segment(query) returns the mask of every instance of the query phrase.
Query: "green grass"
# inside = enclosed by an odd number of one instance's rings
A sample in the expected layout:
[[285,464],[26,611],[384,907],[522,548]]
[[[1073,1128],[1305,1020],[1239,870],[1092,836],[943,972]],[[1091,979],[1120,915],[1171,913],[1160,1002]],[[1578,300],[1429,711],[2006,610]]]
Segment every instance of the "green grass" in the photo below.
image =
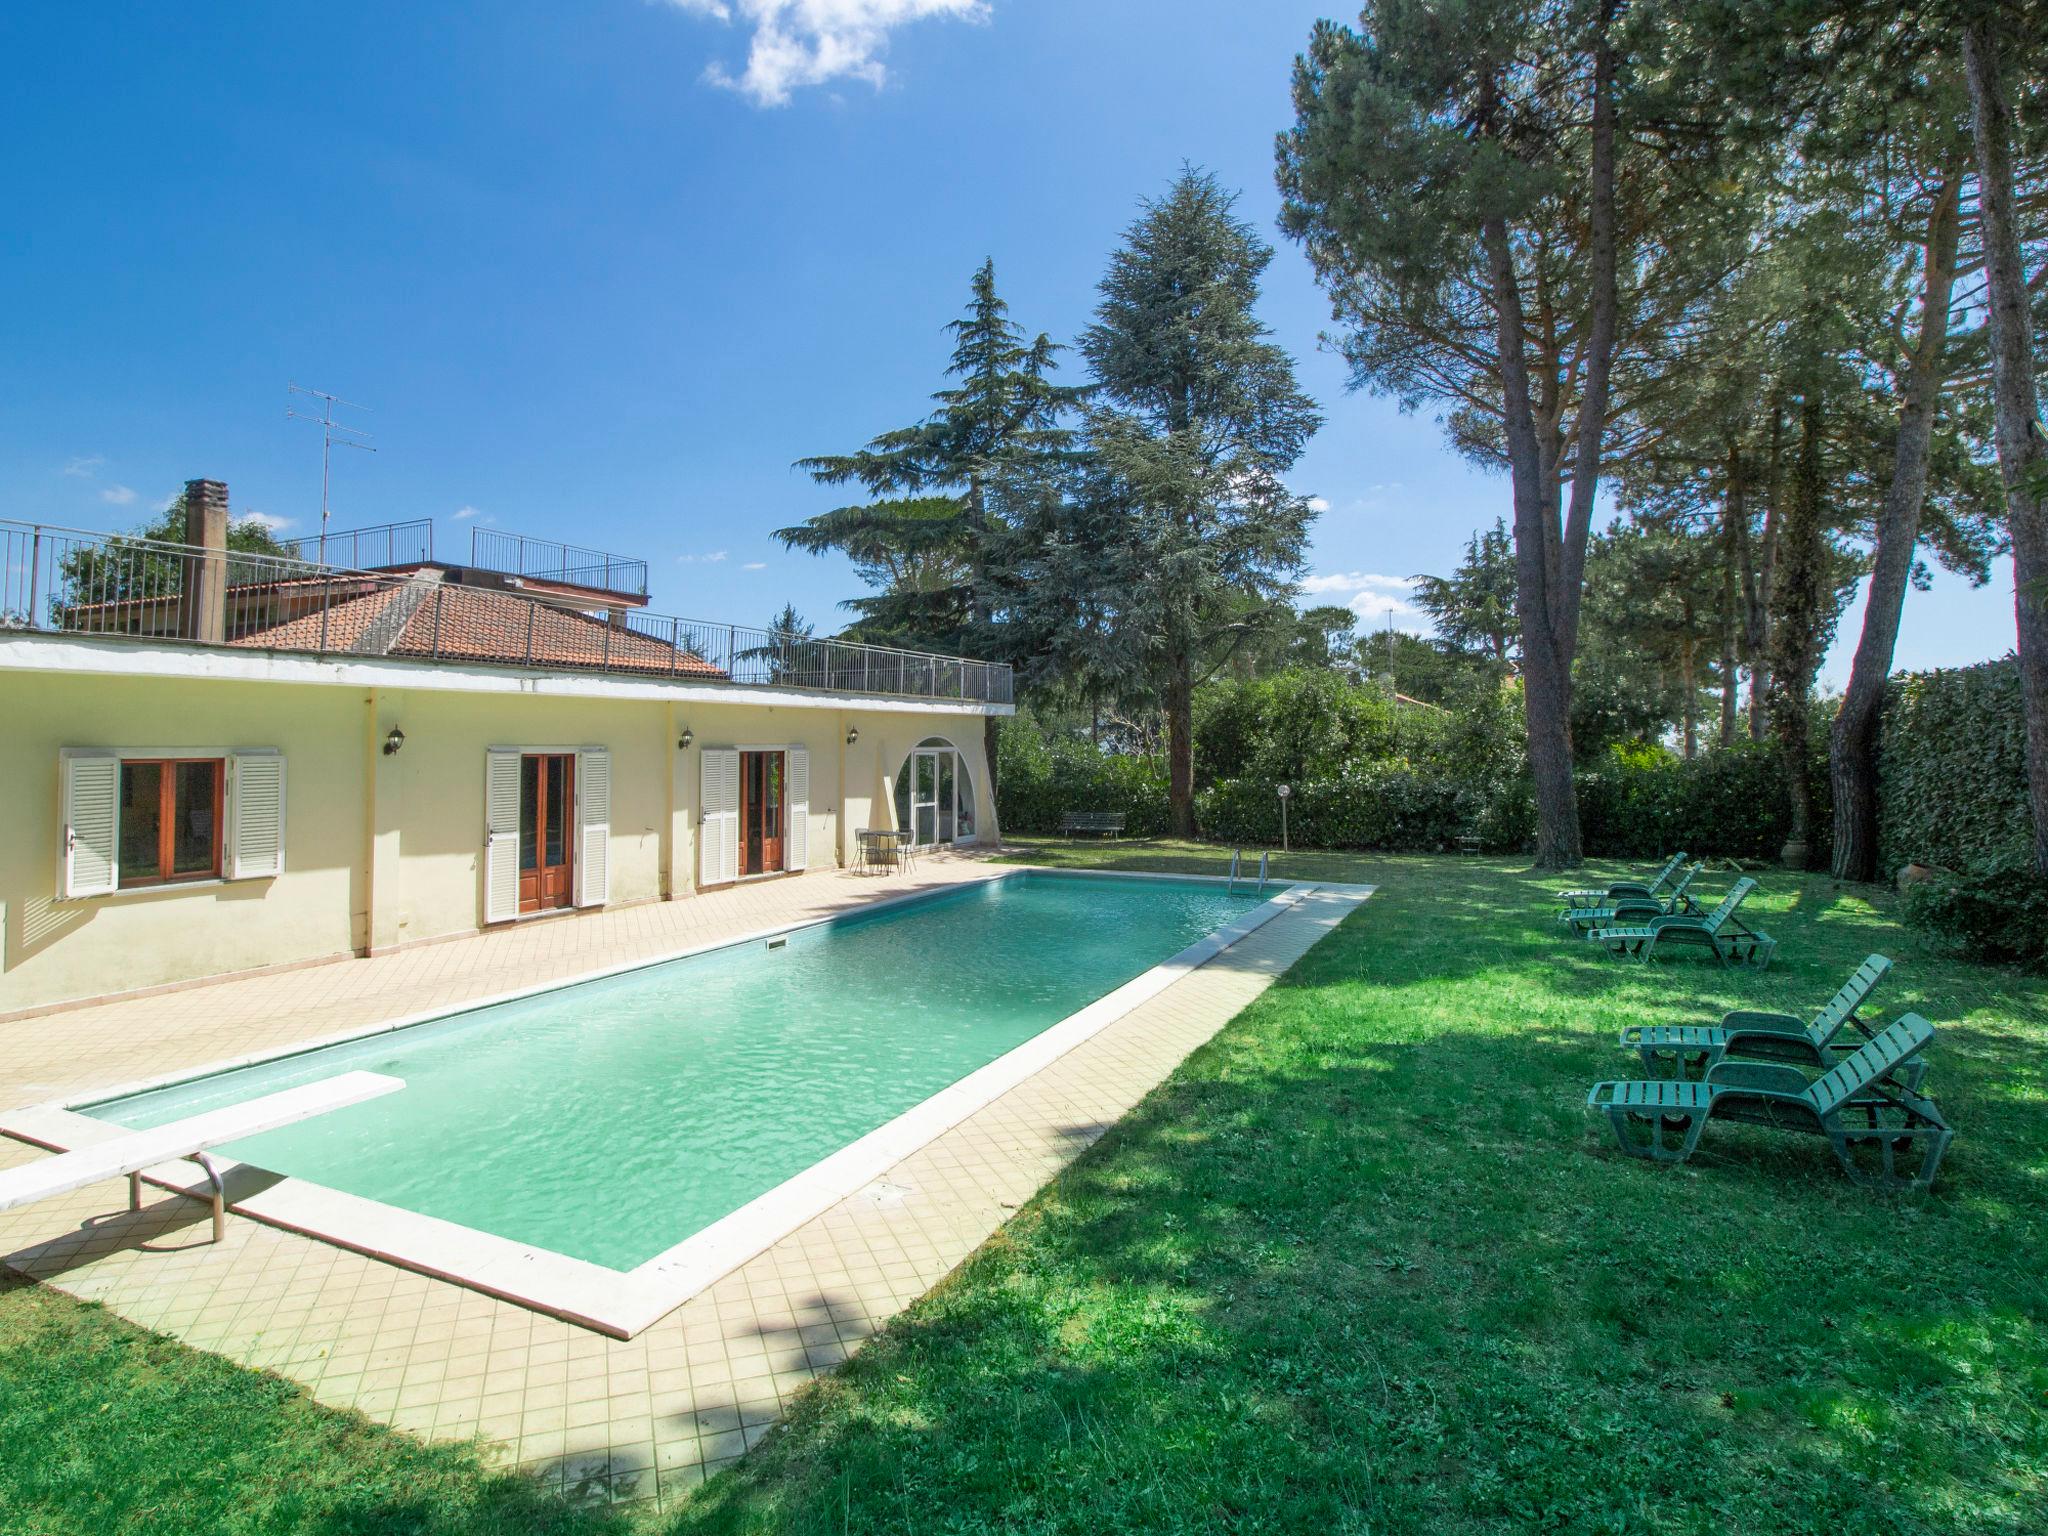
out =
[[[2048,1527],[2048,1118],[2042,1114],[2048,1019],[2038,980],[1931,957],[1894,924],[1889,897],[1769,872],[1753,905],[1782,946],[1762,975],[1681,958],[1651,970],[1601,958],[1551,924],[1550,880],[1492,861],[1299,855],[1275,863],[1278,874],[1377,882],[1378,894],[1025,1209],[975,1257],[808,1396],[782,1430],[655,1528],[680,1533],[1255,1531],[1351,1532],[1672,1531],[2037,1532]],[[620,1528],[610,1515],[566,1513],[460,1447],[431,1449],[313,1404],[284,1383],[172,1345],[50,1292],[0,1293],[0,1528],[9,1531],[594,1531]],[[1927,1083],[1960,1131],[1934,1195],[1885,1199],[1848,1184],[1818,1140],[1715,1126],[1693,1164],[1668,1170],[1620,1159],[1581,1106],[1589,1082],[1630,1071],[1612,1036],[1628,1021],[1705,1019],[1733,1006],[1813,1007],[1872,949],[1901,962],[1876,1002],[1885,1017],[1915,1008],[1942,1027]],[[1226,854],[1182,845],[1050,845],[1026,857],[1094,866],[1219,872]]]

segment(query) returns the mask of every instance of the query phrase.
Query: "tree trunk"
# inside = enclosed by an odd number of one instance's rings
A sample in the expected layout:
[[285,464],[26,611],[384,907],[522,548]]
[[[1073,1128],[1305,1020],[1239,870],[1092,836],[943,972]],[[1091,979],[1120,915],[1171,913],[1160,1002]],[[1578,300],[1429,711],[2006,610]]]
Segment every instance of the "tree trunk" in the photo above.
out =
[[[1682,737],[1682,757],[1688,761],[1695,759],[1698,750],[1697,685],[1695,658],[1695,638],[1688,632],[1680,637],[1679,684],[1681,695]],[[1686,618],[1690,626],[1690,614]]]
[[1749,620],[1752,649],[1750,724],[1752,739],[1762,741],[1768,737],[1768,703],[1771,692],[1771,621],[1783,488],[1782,459],[1783,415],[1782,401],[1774,396],[1770,405],[1769,439],[1766,460],[1765,514],[1760,539],[1760,555],[1752,555],[1754,576],[1751,593]]
[[1923,292],[1919,337],[1909,360],[1896,434],[1892,474],[1876,530],[1875,550],[1862,627],[1843,703],[1830,732],[1830,782],[1834,816],[1832,871],[1837,879],[1867,881],[1878,878],[1877,733],[1924,505],[1932,430],[1946,371],[1946,354],[1957,245],[1957,202],[1962,168],[1954,167],[1933,199],[1923,251]]
[[1738,715],[1737,669],[1737,585],[1740,551],[1738,527],[1731,508],[1724,502],[1723,522],[1724,554],[1722,565],[1720,673],[1721,691],[1717,744],[1723,750],[1732,746],[1736,738]]
[[1584,382],[1578,409],[1572,483],[1559,554],[1558,587],[1552,602],[1557,649],[1567,677],[1576,651],[1586,555],[1604,445],[1619,309],[1617,263],[1613,21],[1620,0],[1603,0],[1595,45],[1588,198],[1590,312]]
[[1193,687],[1190,659],[1184,651],[1172,658],[1165,698],[1168,720],[1169,792],[1169,830],[1175,838],[1192,839],[1196,833],[1193,800],[1192,765],[1192,709]]
[[1484,228],[1494,286],[1504,403],[1503,417],[1514,501],[1514,540],[1517,572],[1516,607],[1522,636],[1525,730],[1538,819],[1536,868],[1565,869],[1582,861],[1569,725],[1569,661],[1560,662],[1550,601],[1553,590],[1548,551],[1556,542],[1556,505],[1544,498],[1545,475],[1530,400],[1519,286],[1504,221],[1489,219]]
[[1811,684],[1818,664],[1818,644],[1825,575],[1825,540],[1821,444],[1824,416],[1818,390],[1809,388],[1800,404],[1798,452],[1790,487],[1773,585],[1770,651],[1770,726],[1779,751],[1793,822],[1782,856],[1788,865],[1804,868],[1812,853],[1813,793],[1809,746]]
[[1995,15],[1987,10],[1976,14],[1964,28],[1964,54],[1970,89],[1986,277],[1987,330],[1990,344],[1995,438],[2007,502],[2016,591],[2016,616],[2036,868],[2048,876],[2048,506],[2043,483],[2048,477],[2048,449],[2042,441],[2028,299],[2016,221],[2011,112],[1998,51]]

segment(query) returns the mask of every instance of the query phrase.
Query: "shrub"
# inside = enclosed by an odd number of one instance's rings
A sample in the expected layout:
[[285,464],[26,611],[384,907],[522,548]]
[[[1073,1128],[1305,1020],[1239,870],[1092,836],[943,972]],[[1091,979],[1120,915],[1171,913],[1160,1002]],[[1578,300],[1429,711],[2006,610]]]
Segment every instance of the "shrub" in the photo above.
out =
[[1163,836],[1168,826],[1168,788],[1165,766],[1160,760],[1139,755],[1103,752],[1086,742],[1047,737],[1033,718],[1023,713],[1002,723],[999,732],[997,781],[1003,830],[1021,833],[1057,833],[1067,811],[1112,811],[1124,813],[1129,836]]
[[2009,658],[1972,667],[1896,676],[1890,684],[1880,733],[1879,760],[1880,855],[1887,872],[1913,861],[1956,868],[1990,868],[2026,854],[2033,842],[2025,763],[2025,727],[2017,663]]
[[1790,827],[1790,808],[1775,747],[1765,743],[1741,742],[1685,761],[1659,748],[1617,747],[1603,766],[1577,776],[1583,841],[1588,854],[1604,857],[1654,858],[1682,848],[1697,856],[1775,860],[1782,848]]
[[2048,958],[2048,882],[2032,866],[2030,856],[2006,856],[1964,874],[1943,874],[1907,887],[1902,903],[1905,919],[1946,949],[1972,959],[2039,965]]
[[[1475,793],[1440,774],[1399,762],[1351,764],[1336,776],[1293,783],[1287,819],[1289,845],[1305,848],[1369,848],[1393,851],[1426,851],[1446,847],[1475,821],[1480,807]],[[1197,820],[1206,836],[1225,843],[1277,846],[1282,841],[1276,780],[1243,778],[1220,781],[1197,797]]]

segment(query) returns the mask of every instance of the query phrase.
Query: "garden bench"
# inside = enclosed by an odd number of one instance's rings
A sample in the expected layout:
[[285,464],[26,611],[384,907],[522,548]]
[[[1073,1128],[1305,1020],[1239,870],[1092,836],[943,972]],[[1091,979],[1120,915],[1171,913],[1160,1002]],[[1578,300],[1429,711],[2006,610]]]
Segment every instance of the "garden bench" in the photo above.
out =
[[140,1210],[142,1171],[163,1163],[190,1160],[198,1162],[212,1187],[213,1239],[216,1243],[224,1236],[225,1186],[207,1149],[305,1120],[397,1091],[406,1085],[401,1079],[366,1071],[353,1071],[144,1130],[136,1131],[0,1173],[0,1212],[116,1177],[127,1176],[130,1187],[130,1210]]
[[1078,833],[1086,833],[1118,838],[1123,834],[1126,821],[1125,812],[1082,812],[1070,811],[1063,814],[1061,830],[1064,836],[1071,837]]

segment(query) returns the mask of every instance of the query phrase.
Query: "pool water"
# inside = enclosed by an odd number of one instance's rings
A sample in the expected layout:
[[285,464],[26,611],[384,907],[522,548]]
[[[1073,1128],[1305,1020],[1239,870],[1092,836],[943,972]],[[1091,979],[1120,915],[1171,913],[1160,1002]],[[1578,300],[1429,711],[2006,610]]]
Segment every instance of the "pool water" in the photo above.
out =
[[101,1104],[85,1112],[127,1127],[144,1128],[355,1068],[402,1077],[404,1091],[222,1147],[225,1154],[261,1167],[623,1271],[648,1260],[1242,915],[1261,899],[1204,883],[1028,872],[792,932],[779,948],[752,941]]

